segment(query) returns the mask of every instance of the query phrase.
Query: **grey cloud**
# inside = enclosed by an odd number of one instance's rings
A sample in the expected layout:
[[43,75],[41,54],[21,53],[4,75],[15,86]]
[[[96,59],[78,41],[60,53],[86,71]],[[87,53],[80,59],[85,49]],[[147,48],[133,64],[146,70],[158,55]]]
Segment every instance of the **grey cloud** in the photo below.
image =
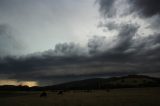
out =
[[118,33],[116,41],[116,46],[114,48],[119,51],[120,49],[123,50],[130,47],[134,42],[133,39],[133,37],[135,37],[139,28],[139,25],[137,24],[130,24],[132,23],[128,24],[124,23],[118,24],[115,22],[108,22],[104,24],[102,23],[101,22],[100,27],[104,27],[108,29],[109,31],[116,30]]
[[99,10],[102,16],[106,18],[112,18],[117,16],[121,16],[122,17],[128,15],[133,12],[133,9],[131,8],[130,7],[128,0],[97,0],[99,4]]
[[20,46],[20,41],[14,37],[14,33],[12,32],[12,28],[8,25],[4,24],[0,24],[0,57],[3,57],[9,55],[14,55],[19,52],[20,52],[23,46],[22,47],[22,43]]
[[130,47],[132,44],[133,38],[136,34],[139,27],[137,25],[127,24],[128,25],[124,25],[120,27],[120,31],[118,37],[119,42],[118,40],[118,47],[117,45],[116,49],[120,49],[123,50]]
[[120,28],[120,25],[113,21],[109,22],[105,22],[107,23],[99,22],[98,27],[100,28],[103,27],[101,28],[106,28],[111,31],[114,30],[116,30]]
[[54,53],[57,55],[64,56],[78,56],[87,55],[87,50],[84,50],[86,49],[79,46],[81,45],[77,44],[76,44],[72,42],[73,43],[69,43],[57,44],[55,47]]
[[[118,29],[119,31],[119,35],[118,33],[117,38],[115,42],[116,42],[115,46],[104,52],[103,55],[102,55],[99,57],[97,58],[101,58],[100,57],[105,60],[114,61],[124,61],[128,60],[127,61],[132,58],[132,53],[126,53],[127,50],[132,49],[134,48],[132,47],[134,42],[133,38],[136,34],[139,27],[137,25],[127,24],[123,24],[125,25],[120,25],[122,26]],[[135,47],[134,49],[136,49]]]
[[107,43],[105,43],[106,39],[105,41],[106,37],[102,36],[101,37],[97,36],[93,36],[93,38],[89,39],[88,44],[89,52],[91,55],[95,55],[99,53],[100,52],[104,51],[105,48],[103,47],[106,46],[105,44]]
[[146,21],[148,21],[152,24],[147,28],[150,28],[156,31],[157,32],[159,32],[160,26],[160,15],[156,15],[151,18]]
[[98,0],[98,1],[100,5],[100,11],[101,11],[103,16],[111,17],[115,15],[116,13],[116,9],[114,8],[114,4],[116,0]]
[[[114,7],[117,2],[117,1],[120,3],[124,3],[126,7],[129,6],[129,8],[123,11],[130,11],[130,14],[135,13],[139,16],[142,17],[146,17],[150,19],[146,19],[142,18],[140,19],[146,22],[145,23],[149,24],[152,32],[157,32],[148,37],[144,37],[137,39],[133,39],[136,35],[137,37],[137,32],[141,26],[142,28],[143,26],[143,25],[138,23],[138,25],[134,25],[134,26],[131,24],[127,26],[126,23],[127,22],[120,22],[120,25],[116,20],[112,20],[112,18],[116,18],[114,16],[119,15],[117,16],[123,17],[117,12],[112,12],[113,15],[112,16],[114,17],[105,17],[105,19],[111,19],[111,21],[105,21],[105,23],[101,23],[100,22],[99,27],[107,28],[110,31],[115,30],[119,32],[118,38],[117,41],[117,45],[115,48],[114,53],[118,53],[116,51],[120,52],[121,53],[131,54],[136,56],[140,56],[141,55],[142,57],[150,58],[159,57],[159,55],[157,56],[159,45],[158,41],[157,41],[154,40],[156,39],[158,40],[159,32],[157,29],[158,29],[160,24],[159,25],[158,19],[159,21],[159,2],[158,0],[117,0],[116,2],[114,1],[111,3],[106,4],[102,4],[102,2],[111,2],[111,0],[99,0],[100,10],[101,13],[105,15],[110,14],[108,11],[109,11],[109,9],[115,9]],[[121,5],[123,4],[119,4],[119,7],[117,7],[116,10],[120,10],[122,8]],[[134,21],[130,20],[132,24]],[[133,17],[130,19],[134,18],[138,18],[136,17]],[[146,30],[142,30],[140,31],[144,31]],[[129,57],[133,57],[131,56],[129,55]],[[107,5],[110,5],[110,8],[109,6]],[[153,51],[154,49],[154,53]],[[152,57],[151,55],[152,53]]]

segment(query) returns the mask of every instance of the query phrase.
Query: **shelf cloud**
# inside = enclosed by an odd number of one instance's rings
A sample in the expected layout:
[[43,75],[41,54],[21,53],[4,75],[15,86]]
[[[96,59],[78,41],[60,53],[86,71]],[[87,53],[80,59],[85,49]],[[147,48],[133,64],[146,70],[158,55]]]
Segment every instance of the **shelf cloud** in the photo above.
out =
[[[160,33],[154,26],[159,26],[160,24],[157,20],[159,19],[160,10],[159,6],[160,2],[157,0],[96,0],[96,6],[98,3],[100,16],[103,20],[97,26],[97,30],[100,29],[104,32],[102,33],[109,32],[115,36],[108,35],[107,34],[101,35],[93,34],[83,45],[79,42],[73,41],[60,42],[55,44],[53,48],[47,48],[43,51],[38,51],[33,53],[29,53],[25,55],[17,55],[18,51],[25,49],[22,42],[17,38],[13,35],[8,30],[9,25],[1,24],[0,29],[0,79],[15,79],[19,81],[36,81],[43,85],[57,81],[56,83],[65,81],[85,78],[98,77],[105,77],[118,76],[132,74],[143,74],[154,75],[160,76],[159,72],[160,66]],[[105,29],[105,31],[102,30]]]

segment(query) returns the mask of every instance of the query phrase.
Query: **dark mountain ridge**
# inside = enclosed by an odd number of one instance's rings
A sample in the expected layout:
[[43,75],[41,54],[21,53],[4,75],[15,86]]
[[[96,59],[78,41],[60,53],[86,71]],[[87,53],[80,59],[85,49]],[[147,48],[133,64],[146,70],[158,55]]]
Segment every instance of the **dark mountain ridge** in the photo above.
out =
[[123,88],[127,88],[150,87],[160,87],[160,78],[156,78],[142,75],[129,75],[127,76],[118,77],[104,78],[97,78],[87,79],[75,81],[68,82],[60,84],[48,86],[40,87],[36,86],[34,87],[22,86],[6,85],[0,86],[0,90],[6,90],[11,91],[9,90],[20,91],[31,91],[48,90],[91,90],[106,89]]
[[156,78],[142,75],[130,75],[121,77],[103,78],[98,78],[88,79],[76,81],[69,82],[56,85],[44,87],[46,88],[56,90],[61,90],[65,89],[72,90],[91,89],[100,89],[117,88],[123,88],[140,87],[153,87],[160,86],[160,78]]

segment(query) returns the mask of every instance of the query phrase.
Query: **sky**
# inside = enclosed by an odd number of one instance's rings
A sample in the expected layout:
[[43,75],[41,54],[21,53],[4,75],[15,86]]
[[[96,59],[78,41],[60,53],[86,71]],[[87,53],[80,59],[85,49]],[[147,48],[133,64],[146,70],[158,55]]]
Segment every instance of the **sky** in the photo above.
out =
[[116,76],[121,76],[133,74],[139,74],[160,77],[160,22],[160,1],[156,0],[0,0],[0,85],[9,84],[20,85],[18,84],[33,86],[42,86],[56,84],[68,81],[90,78],[100,77],[104,77],[106,78]]

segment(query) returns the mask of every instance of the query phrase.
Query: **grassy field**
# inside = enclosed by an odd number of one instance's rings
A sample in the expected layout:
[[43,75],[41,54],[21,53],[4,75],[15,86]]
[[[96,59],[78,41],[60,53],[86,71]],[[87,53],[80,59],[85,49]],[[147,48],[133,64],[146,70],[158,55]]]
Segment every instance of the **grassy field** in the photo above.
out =
[[127,89],[116,89],[109,91],[111,92],[101,91],[94,91],[90,92],[74,91],[66,92],[62,95],[57,95],[57,93],[55,92],[46,92],[48,93],[48,97],[44,98],[39,98],[40,92],[29,92],[31,93],[25,92],[0,92],[0,106],[160,106],[160,88],[129,88]]

